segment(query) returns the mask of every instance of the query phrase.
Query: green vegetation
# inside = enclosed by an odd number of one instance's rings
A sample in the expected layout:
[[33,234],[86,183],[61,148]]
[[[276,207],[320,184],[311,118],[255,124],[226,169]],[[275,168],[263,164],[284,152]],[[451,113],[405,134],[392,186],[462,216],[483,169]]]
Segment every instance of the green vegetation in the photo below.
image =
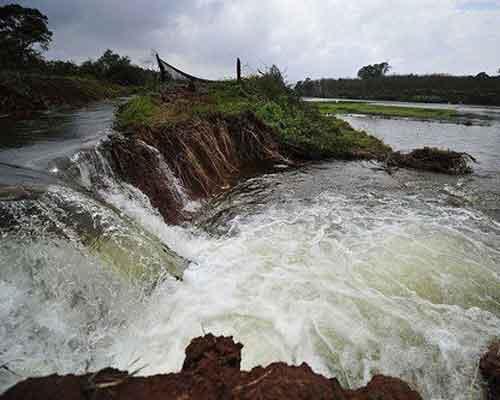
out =
[[438,109],[395,106],[390,106],[357,102],[325,102],[318,105],[322,114],[362,114],[389,117],[411,118],[420,119],[454,120],[461,116],[456,111],[452,110]]
[[0,68],[17,68],[29,65],[37,64],[41,59],[41,50],[47,50],[52,38],[52,32],[48,30],[47,23],[47,17],[41,13],[37,9],[25,8],[16,4],[10,4],[0,7]]
[[52,33],[48,28],[48,18],[36,9],[26,8],[16,4],[11,4],[0,7],[0,69],[26,73],[26,72],[37,73],[52,76],[65,76],[85,78],[92,78],[126,86],[147,86],[157,82],[157,73],[151,70],[147,70],[133,64],[128,56],[121,56],[109,49],[105,51],[101,57],[94,61],[90,59],[79,65],[71,61],[63,61],[57,60],[47,61],[43,59],[42,52],[48,50],[52,39]]
[[135,97],[119,108],[116,121],[116,127],[121,130],[137,128],[143,126],[150,126],[153,121],[153,117],[159,112],[159,106],[150,95],[144,95]]
[[51,76],[35,73],[18,73],[7,71],[0,71],[0,114],[7,114],[17,117],[29,116],[34,110],[42,110],[56,106],[75,106],[82,105],[88,102],[113,97],[131,95],[139,88],[123,86],[90,78],[79,77]]
[[340,98],[348,99],[397,101],[466,104],[489,105],[500,105],[500,76],[492,77],[480,74],[476,76],[455,76],[434,74],[436,75],[394,75],[368,79],[324,79],[312,80],[308,78],[298,82],[295,88],[298,95],[305,97]]
[[383,62],[379,64],[368,65],[361,68],[358,72],[358,77],[361,79],[369,79],[380,78],[386,75],[390,71],[391,67],[388,62]]
[[[147,70],[132,64],[130,58],[126,56],[121,56],[109,49],[104,52],[102,56],[95,61],[91,60],[87,60],[79,66],[72,64],[77,74],[91,76],[101,80],[105,80],[114,83],[126,86],[146,86],[155,87],[158,80],[157,72],[151,70]],[[47,65],[57,71],[57,62],[53,62]],[[63,67],[68,68],[70,63],[67,61]]]
[[52,40],[52,33],[48,28],[48,18],[36,9],[26,8],[16,4],[0,6],[0,114],[24,116],[35,110],[39,110],[56,105],[76,105],[95,100],[130,93],[140,87],[155,88],[158,81],[157,73],[132,64],[128,57],[119,55],[108,49],[98,60],[87,60],[79,66],[71,61],[52,60],[47,62],[43,57],[42,52],[47,50]]
[[304,102],[286,84],[278,68],[273,66],[267,73],[246,79],[241,82],[229,81],[211,84],[199,89],[202,95],[181,98],[174,101],[162,102],[159,97],[141,97],[133,100],[119,110],[117,117],[117,125],[122,129],[140,126],[158,127],[196,118],[207,118],[212,115],[231,116],[252,113],[267,125],[273,128],[277,134],[277,140],[285,147],[304,158],[323,158],[327,157],[346,158],[360,157],[361,155],[374,157],[390,150],[382,141],[366,133],[354,130],[346,122],[333,118],[324,117],[316,105]]

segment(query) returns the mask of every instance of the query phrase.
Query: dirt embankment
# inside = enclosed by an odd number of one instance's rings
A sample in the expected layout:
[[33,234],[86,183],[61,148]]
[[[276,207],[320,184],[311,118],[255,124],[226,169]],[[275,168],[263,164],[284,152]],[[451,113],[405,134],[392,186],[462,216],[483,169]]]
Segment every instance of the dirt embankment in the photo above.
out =
[[178,223],[188,215],[182,210],[186,200],[196,200],[206,198],[228,188],[240,179],[258,171],[262,172],[276,163],[290,163],[282,154],[273,130],[264,124],[250,112],[234,116],[212,115],[202,119],[197,118],[154,129],[144,127],[124,136],[113,136],[108,145],[115,171],[124,180],[135,186],[148,196],[153,206],[158,209],[168,223]]
[[93,101],[130,94],[130,90],[120,86],[98,81],[93,79],[87,79],[72,77],[47,76],[38,74],[2,72],[0,76],[0,115],[18,118],[25,118],[38,111],[46,110],[52,107],[67,106],[80,106]]
[[313,372],[307,364],[294,367],[281,363],[274,363],[265,368],[257,367],[248,372],[240,370],[242,344],[234,343],[233,338],[217,337],[210,334],[202,338],[194,339],[186,350],[186,357],[181,372],[144,378],[131,376],[129,373],[111,369],[107,369],[95,374],[58,376],[54,375],[43,378],[32,378],[20,383],[1,396],[1,400],[89,400],[109,400],[113,399],[128,400],[162,400],[166,399],[187,400],[245,399],[332,400],[422,400],[421,396],[400,379],[383,376],[375,376],[367,386],[357,390],[343,389],[336,378],[328,379]]
[[488,384],[488,400],[496,400],[500,399],[500,341],[491,345],[488,351],[482,358],[480,364],[480,369],[482,374],[486,380]]
[[[120,127],[124,134],[112,136],[108,144],[110,155],[115,172],[125,181],[140,189],[146,195],[168,223],[179,223],[190,217],[184,206],[191,200],[205,199],[226,189],[245,177],[268,170],[277,164],[300,164],[307,161],[328,158],[328,152],[322,153],[330,138],[311,147],[306,134],[302,140],[288,140],[278,129],[267,124],[252,111],[233,113],[216,112],[197,114],[190,110],[204,104],[204,96],[184,90],[177,90],[165,94],[158,105],[150,100],[138,101],[130,107],[128,118],[142,121]],[[352,137],[358,136],[369,143],[374,143],[373,147],[359,148],[354,139],[353,145],[338,153],[340,158],[354,160],[366,159],[384,162],[387,170],[391,173],[398,167],[415,169],[459,175],[471,172],[468,155],[445,150],[426,148],[403,154],[393,151],[379,141],[340,123],[340,132],[332,131],[332,136],[347,130]]]

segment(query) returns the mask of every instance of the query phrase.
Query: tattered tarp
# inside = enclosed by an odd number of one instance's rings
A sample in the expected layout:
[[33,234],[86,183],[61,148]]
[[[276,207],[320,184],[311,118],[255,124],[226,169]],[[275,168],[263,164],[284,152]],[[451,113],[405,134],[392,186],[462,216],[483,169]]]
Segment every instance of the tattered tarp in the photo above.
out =
[[182,71],[169,64],[163,60],[156,54],[158,65],[160,69],[162,82],[174,81],[197,82],[214,82],[212,81],[196,77]]

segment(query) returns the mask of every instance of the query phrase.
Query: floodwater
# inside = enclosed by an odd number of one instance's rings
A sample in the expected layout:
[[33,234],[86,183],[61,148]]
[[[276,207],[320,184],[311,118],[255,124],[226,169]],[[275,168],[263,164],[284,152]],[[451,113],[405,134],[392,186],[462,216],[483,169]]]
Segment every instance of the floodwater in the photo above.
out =
[[[366,384],[376,372],[401,377],[428,399],[481,399],[481,379],[476,375],[480,356],[500,331],[500,220],[499,173],[500,134],[498,124],[475,126],[351,116],[344,117],[354,126],[384,139],[396,149],[404,150],[426,145],[447,147],[470,153],[480,161],[471,177],[456,177],[402,170],[389,175],[373,162],[325,162],[250,179],[208,203],[198,205],[200,210],[195,222],[181,226],[168,226],[142,193],[114,176],[102,144],[112,129],[114,104],[100,103],[83,110],[44,116],[25,124],[1,121],[0,190],[11,195],[8,201],[0,199],[0,362],[22,376],[77,372],[111,366],[127,370],[136,359],[144,375],[180,370],[188,341],[207,332],[234,337],[243,343],[243,368],[280,360],[297,365],[305,361],[317,372],[336,377],[352,389]],[[0,369],[0,388],[6,389],[20,378]],[[187,263],[183,281],[172,276]],[[181,256],[165,255],[166,249]]]

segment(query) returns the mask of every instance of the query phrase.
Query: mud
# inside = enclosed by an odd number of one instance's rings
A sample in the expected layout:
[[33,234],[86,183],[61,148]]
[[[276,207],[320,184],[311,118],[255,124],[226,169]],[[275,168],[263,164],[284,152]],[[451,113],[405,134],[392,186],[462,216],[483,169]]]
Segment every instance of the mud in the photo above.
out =
[[226,337],[215,337],[210,334],[202,338],[194,339],[186,350],[186,357],[182,370],[178,373],[148,377],[136,377],[129,373],[112,369],[106,369],[95,374],[58,376],[54,375],[48,377],[29,379],[16,385],[0,397],[3,400],[15,400],[19,399],[32,400],[109,400],[113,399],[130,400],[154,400],[175,399],[180,400],[251,399],[274,400],[314,400],[422,400],[421,396],[407,384],[399,379],[379,375],[374,377],[367,386],[356,390],[343,389],[336,378],[329,379],[313,372],[305,362],[299,366],[289,366],[283,363],[274,363],[265,368],[257,367],[248,372],[240,370],[242,345]]

